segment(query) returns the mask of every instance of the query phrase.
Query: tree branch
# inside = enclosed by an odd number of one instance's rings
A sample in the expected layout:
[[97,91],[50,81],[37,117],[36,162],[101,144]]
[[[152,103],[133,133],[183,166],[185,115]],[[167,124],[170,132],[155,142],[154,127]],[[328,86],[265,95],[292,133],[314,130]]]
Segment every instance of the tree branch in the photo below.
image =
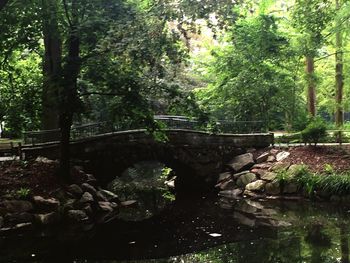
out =
[[[337,52],[329,54],[328,54],[324,56],[314,60],[314,62],[316,62],[329,57],[337,54]],[[350,51],[342,51],[342,53],[349,53]]]
[[69,14],[68,8],[66,0],[63,0],[64,9],[67,20],[70,27],[73,27],[73,24]]

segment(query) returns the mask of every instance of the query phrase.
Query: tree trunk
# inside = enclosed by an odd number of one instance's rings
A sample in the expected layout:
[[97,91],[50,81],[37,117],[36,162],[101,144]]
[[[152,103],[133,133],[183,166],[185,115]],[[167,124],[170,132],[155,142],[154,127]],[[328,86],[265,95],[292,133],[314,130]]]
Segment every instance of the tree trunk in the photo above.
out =
[[61,96],[62,100],[61,104],[60,123],[61,134],[60,149],[60,174],[62,179],[66,182],[70,182],[70,137],[71,127],[73,120],[73,115],[76,108],[78,99],[77,96],[77,81],[80,70],[80,66],[81,62],[79,54],[80,54],[80,41],[77,28],[78,28],[77,14],[78,6],[75,0],[72,5],[72,23],[70,27],[68,42],[68,54],[63,73],[63,83]]
[[308,110],[309,114],[313,117],[316,116],[316,91],[314,75],[314,57],[312,56],[306,56],[306,71],[308,83],[307,95],[308,99]]
[[62,43],[60,33],[58,28],[57,13],[57,6],[55,0],[42,0],[43,12],[43,31],[45,52],[43,64],[43,75],[42,106],[42,110],[41,125],[43,130],[57,129],[59,125],[58,121],[59,115],[59,86],[61,82]]
[[[344,84],[343,69],[343,44],[342,33],[339,29],[339,26],[338,29],[336,33],[336,44],[335,65],[336,63],[335,69],[336,95],[336,99],[335,122],[337,127],[341,127],[343,125],[344,119],[344,113],[342,104],[343,100],[343,88]],[[336,9],[339,10],[340,8],[340,0],[336,0]]]

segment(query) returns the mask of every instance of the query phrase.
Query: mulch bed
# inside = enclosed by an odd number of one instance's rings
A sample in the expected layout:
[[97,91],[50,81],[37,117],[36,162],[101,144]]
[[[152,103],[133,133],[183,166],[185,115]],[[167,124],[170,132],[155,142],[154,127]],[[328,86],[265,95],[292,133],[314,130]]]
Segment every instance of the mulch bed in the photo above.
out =
[[288,161],[292,164],[304,164],[308,166],[311,171],[316,172],[323,172],[326,165],[331,165],[335,172],[341,172],[350,171],[350,146],[316,146],[318,147],[310,146],[306,146],[304,147],[293,147],[286,150],[291,153],[289,157],[284,161]]
[[[49,197],[53,191],[58,189],[63,185],[61,185],[57,175],[58,167],[58,163],[45,163],[32,161],[28,162],[16,161],[8,161],[4,162],[0,162],[0,196],[18,196],[21,189],[23,190],[28,189],[31,195],[40,195],[45,197]],[[78,183],[84,180],[76,169],[72,169],[73,179],[73,183]]]

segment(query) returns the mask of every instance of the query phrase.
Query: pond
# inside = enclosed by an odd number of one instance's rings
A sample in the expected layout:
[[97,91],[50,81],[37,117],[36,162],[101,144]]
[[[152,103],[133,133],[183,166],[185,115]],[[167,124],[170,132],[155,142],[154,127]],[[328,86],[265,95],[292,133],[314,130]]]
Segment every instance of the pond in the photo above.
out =
[[[202,195],[180,195],[174,200],[168,194],[164,195],[164,188],[160,186],[162,195],[147,185],[147,191],[138,195],[131,193],[133,198],[143,198],[139,206],[121,214],[120,218],[102,226],[83,232],[59,229],[48,232],[34,233],[0,238],[0,262],[62,262],[93,263],[152,262],[156,263],[171,262],[235,262],[254,263],[269,262],[273,263],[284,262],[349,262],[350,207],[327,203],[314,203],[306,201],[293,201],[235,200],[227,198],[220,198],[214,194]],[[151,166],[153,170],[164,171],[164,167],[158,170]],[[124,193],[127,199],[128,194]]]

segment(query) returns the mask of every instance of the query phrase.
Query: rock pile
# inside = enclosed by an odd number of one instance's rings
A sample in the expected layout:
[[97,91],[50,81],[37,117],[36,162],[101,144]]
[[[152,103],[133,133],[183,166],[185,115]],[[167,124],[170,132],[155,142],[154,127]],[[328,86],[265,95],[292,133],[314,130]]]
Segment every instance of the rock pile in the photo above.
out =
[[[300,166],[301,165],[292,165],[285,159],[289,157],[289,152],[284,151],[280,151],[276,149],[272,149],[255,158],[252,153],[247,153],[237,156],[226,165],[228,171],[224,172],[219,175],[218,181],[216,186],[219,190],[219,195],[232,198],[251,197],[260,198],[268,196],[275,196],[287,194],[297,194],[299,189],[296,183],[292,180]],[[282,173],[288,175],[288,180],[283,180],[286,178],[280,178]]]
[[81,227],[86,230],[90,229],[96,224],[102,224],[108,222],[116,217],[121,207],[134,204],[134,201],[121,202],[116,194],[98,187],[96,183],[96,179],[90,174],[85,174],[80,168],[76,168],[85,178],[85,183],[68,185],[53,192],[50,197],[36,196],[31,196],[23,200],[15,199],[15,198],[4,200],[0,202],[0,235],[39,226],[50,227],[56,225],[63,224],[76,227]]

